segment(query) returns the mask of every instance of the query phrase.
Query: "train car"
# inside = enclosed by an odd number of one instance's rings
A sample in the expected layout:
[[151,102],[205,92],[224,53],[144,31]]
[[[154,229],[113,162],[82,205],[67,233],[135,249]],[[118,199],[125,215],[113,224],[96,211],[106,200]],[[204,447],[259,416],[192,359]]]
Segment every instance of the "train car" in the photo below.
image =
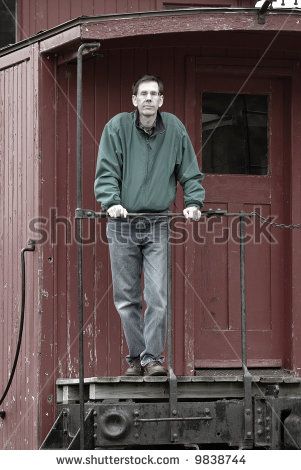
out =
[[[269,7],[270,1],[255,9],[252,2],[192,2],[172,2],[153,2],[150,11],[139,11],[138,2],[122,2],[134,8],[84,16],[58,24],[65,17],[57,13],[54,24],[46,23],[42,32],[31,22],[20,41],[0,50],[0,259],[1,383],[5,386],[15,365],[17,370],[0,408],[1,449],[70,448],[220,447],[281,449],[301,447],[301,293],[298,285],[301,278],[300,192],[301,90],[300,52],[301,10]],[[170,367],[168,377],[123,377],[126,346],[114,306],[104,218],[98,216],[100,209],[95,202],[93,188],[98,142],[105,123],[117,112],[131,110],[131,84],[143,73],[159,74],[165,85],[164,110],[173,112],[185,123],[197,153],[200,167],[205,172],[206,204],[201,222],[188,225],[173,219],[171,298],[172,312],[172,342],[165,351]],[[78,206],[78,158],[82,158],[82,204]],[[78,314],[82,301],[84,348],[80,352]],[[81,298],[78,289],[78,249],[83,253]],[[179,213],[184,206],[180,187],[172,212]],[[24,313],[23,334],[18,336],[20,329],[20,310]],[[81,220],[82,232],[78,238],[77,222]],[[20,349],[18,363],[14,364],[14,353]]]

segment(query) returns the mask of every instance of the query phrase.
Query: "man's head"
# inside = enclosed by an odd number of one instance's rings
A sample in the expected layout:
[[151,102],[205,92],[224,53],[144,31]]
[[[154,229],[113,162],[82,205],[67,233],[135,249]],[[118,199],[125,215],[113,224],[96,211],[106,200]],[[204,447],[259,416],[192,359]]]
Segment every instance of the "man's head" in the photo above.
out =
[[132,89],[133,93],[132,97],[132,101],[135,107],[137,107],[139,114],[147,119],[153,117],[155,118],[159,107],[161,107],[163,103],[163,83],[160,78],[155,76],[149,75],[145,75],[134,83]]

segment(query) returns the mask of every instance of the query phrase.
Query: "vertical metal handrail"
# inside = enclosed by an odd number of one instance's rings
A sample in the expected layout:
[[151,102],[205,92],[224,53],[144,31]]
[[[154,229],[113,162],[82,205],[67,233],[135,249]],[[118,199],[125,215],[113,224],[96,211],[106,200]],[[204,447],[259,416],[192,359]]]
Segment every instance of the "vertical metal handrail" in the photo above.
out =
[[[18,361],[23,333],[24,321],[25,313],[26,291],[26,273],[25,256],[25,252],[31,252],[35,251],[36,241],[31,239],[28,242],[26,247],[21,250],[21,301],[20,316],[19,331],[17,343],[16,350],[12,367],[7,384],[3,393],[0,399],[0,406],[1,406],[11,386],[15,373]],[[3,419],[5,418],[6,414],[5,410],[0,410],[0,418]]]
[[244,382],[244,447],[252,447],[253,439],[253,423],[252,400],[252,377],[247,367],[247,324],[246,301],[245,272],[245,216],[241,213],[239,217],[240,243],[240,284],[241,306],[241,339],[242,363]]
[[173,352],[173,346],[172,331],[173,327],[172,314],[172,259],[172,253],[170,241],[170,220],[168,217],[167,245],[167,316],[168,338],[168,370],[173,369],[174,365]]
[[[75,218],[75,225],[77,245],[77,278],[78,284],[77,288],[78,314],[78,330],[79,360],[79,387],[80,417],[79,421],[80,425],[80,450],[84,449],[85,445],[84,428],[84,352],[83,327],[84,327],[83,314],[83,255],[82,234],[82,219],[78,218]],[[84,43],[78,48],[77,57],[77,116],[76,139],[76,172],[77,192],[76,196],[77,208],[81,208],[83,200],[82,193],[82,60],[84,50],[91,49],[96,50],[100,47],[100,43]]]
[[[177,414],[177,378],[174,372],[174,359],[173,336],[173,320],[172,297],[172,249],[170,241],[170,217],[168,217],[167,246],[167,329],[167,359],[169,383],[169,406],[170,418],[174,418]],[[178,435],[176,431],[177,429],[177,425],[176,421],[170,420],[170,441],[173,442],[177,441]]]

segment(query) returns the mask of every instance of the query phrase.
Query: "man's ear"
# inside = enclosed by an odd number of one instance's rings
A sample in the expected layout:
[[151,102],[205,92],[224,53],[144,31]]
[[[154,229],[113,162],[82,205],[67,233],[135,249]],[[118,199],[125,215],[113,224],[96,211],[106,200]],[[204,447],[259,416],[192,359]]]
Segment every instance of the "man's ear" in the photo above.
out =
[[137,100],[137,96],[136,95],[132,95],[132,102],[135,107],[137,107],[138,103]]
[[159,106],[160,107],[163,105],[164,97],[163,95],[160,95]]

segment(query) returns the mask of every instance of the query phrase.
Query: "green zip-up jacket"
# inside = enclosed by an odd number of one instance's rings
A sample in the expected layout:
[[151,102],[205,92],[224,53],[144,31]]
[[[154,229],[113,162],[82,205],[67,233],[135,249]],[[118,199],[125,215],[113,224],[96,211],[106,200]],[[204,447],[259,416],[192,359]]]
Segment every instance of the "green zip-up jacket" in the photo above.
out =
[[113,205],[120,204],[130,212],[158,212],[168,210],[176,195],[176,187],[177,181],[183,186],[185,207],[194,205],[202,207],[204,198],[204,189],[201,183],[203,175],[199,170],[195,153],[187,132],[181,121],[175,115],[165,112],[157,113],[156,125],[152,134],[148,134],[138,126],[138,112],[128,113],[124,112],[113,117],[105,127],[100,141],[94,186],[96,199],[105,210]]

